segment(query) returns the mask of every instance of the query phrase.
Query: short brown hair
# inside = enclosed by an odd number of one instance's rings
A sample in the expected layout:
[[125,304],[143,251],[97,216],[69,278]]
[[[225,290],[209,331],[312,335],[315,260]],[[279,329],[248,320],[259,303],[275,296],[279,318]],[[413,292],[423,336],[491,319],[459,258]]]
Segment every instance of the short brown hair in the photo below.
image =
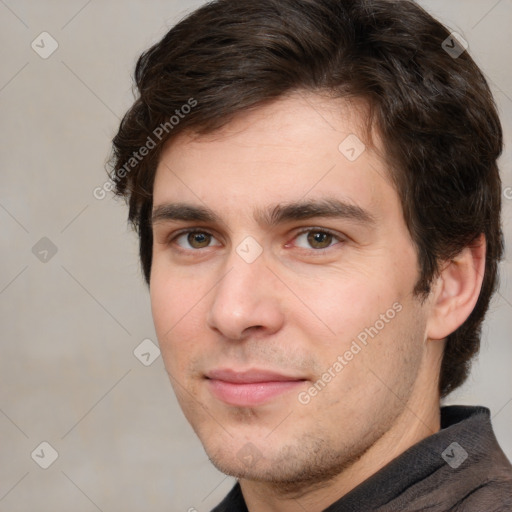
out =
[[296,91],[326,92],[341,98],[361,98],[368,103],[372,123],[383,140],[392,179],[399,194],[406,223],[417,250],[421,276],[414,291],[425,298],[441,261],[449,260],[484,233],[486,240],[485,274],[478,302],[466,322],[447,338],[439,385],[443,396],[462,384],[468,374],[471,360],[480,345],[481,325],[497,283],[497,264],[503,252],[501,225],[501,185],[497,163],[502,147],[502,130],[490,90],[481,71],[465,50],[459,57],[445,50],[457,44],[447,29],[411,0],[217,0],[202,6],[171,29],[163,39],[139,57],[135,74],[139,96],[126,114],[113,141],[112,176],[118,194],[129,199],[129,218],[140,236],[140,255],[145,278],[149,284],[152,255],[151,209],[154,177],[163,144],[185,130],[203,134],[219,129],[238,114]]

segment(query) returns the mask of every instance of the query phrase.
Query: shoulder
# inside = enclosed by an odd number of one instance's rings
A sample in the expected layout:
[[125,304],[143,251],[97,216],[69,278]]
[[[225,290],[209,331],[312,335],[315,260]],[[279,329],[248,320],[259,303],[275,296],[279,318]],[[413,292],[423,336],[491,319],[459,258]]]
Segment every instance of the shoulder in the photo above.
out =
[[487,482],[462,499],[458,505],[452,509],[455,512],[512,512],[512,475],[506,480],[496,480]]

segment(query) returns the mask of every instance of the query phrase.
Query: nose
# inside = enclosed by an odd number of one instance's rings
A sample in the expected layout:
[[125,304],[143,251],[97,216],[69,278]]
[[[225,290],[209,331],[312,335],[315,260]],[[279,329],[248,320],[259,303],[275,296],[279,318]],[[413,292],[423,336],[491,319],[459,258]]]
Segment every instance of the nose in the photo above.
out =
[[277,279],[267,266],[262,256],[252,263],[247,263],[234,252],[225,266],[229,270],[215,287],[212,301],[207,318],[208,326],[230,340],[242,340],[252,333],[256,333],[265,335],[272,334],[280,330],[284,322],[284,314],[281,301],[278,292],[279,288]]

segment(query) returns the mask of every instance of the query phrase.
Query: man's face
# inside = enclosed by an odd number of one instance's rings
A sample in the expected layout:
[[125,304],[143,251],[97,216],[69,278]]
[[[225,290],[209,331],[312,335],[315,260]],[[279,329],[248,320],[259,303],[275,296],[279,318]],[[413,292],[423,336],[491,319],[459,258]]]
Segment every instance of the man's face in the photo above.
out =
[[418,375],[424,374],[427,309],[411,294],[418,277],[417,257],[403,218],[399,199],[383,162],[368,146],[365,151],[353,135],[364,141],[363,116],[353,104],[314,95],[294,95],[236,118],[220,131],[199,137],[180,135],[163,151],[154,184],[154,240],[150,290],[154,320],[165,365],[184,413],[219,470],[244,478],[286,482],[324,478],[337,473],[400,423],[420,393]]

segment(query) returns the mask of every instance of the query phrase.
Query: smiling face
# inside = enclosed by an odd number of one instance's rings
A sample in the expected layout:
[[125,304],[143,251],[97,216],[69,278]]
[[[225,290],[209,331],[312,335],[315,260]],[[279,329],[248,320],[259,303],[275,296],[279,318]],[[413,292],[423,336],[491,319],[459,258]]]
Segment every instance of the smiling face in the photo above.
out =
[[153,220],[154,242],[150,287],[153,315],[165,365],[182,409],[217,468],[243,479],[278,482],[313,482],[331,477],[390,438],[394,448],[408,432],[423,430],[428,422],[426,410],[436,399],[439,352],[433,357],[426,340],[429,301],[422,304],[412,293],[419,274],[416,253],[403,218],[399,197],[391,184],[384,162],[368,147],[354,159],[363,148],[353,134],[364,140],[362,114],[352,104],[315,95],[293,95],[238,117],[221,130],[206,136],[179,135],[162,153],[154,185]]

